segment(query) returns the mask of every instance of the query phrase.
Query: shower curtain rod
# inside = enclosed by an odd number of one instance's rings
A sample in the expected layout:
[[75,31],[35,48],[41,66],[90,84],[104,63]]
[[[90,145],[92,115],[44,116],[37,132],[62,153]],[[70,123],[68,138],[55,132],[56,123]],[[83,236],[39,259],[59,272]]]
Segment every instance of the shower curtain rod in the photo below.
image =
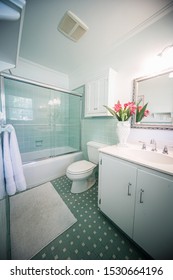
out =
[[17,81],[22,82],[29,84],[38,86],[54,90],[62,92],[68,94],[81,97],[83,96],[79,93],[72,91],[61,88],[55,86],[51,86],[51,85],[39,82],[32,80],[31,80],[17,76],[11,74],[3,73],[3,71],[0,75],[1,76],[5,78],[10,79]]

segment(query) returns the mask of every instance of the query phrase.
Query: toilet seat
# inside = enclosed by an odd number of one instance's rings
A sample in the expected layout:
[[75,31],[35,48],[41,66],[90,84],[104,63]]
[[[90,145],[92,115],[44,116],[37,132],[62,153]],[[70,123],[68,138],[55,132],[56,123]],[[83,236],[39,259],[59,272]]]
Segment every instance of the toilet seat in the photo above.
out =
[[67,168],[67,172],[69,172],[71,174],[82,174],[87,172],[90,171],[96,167],[96,164],[93,163],[85,160],[80,160],[82,161],[78,161],[73,163]]

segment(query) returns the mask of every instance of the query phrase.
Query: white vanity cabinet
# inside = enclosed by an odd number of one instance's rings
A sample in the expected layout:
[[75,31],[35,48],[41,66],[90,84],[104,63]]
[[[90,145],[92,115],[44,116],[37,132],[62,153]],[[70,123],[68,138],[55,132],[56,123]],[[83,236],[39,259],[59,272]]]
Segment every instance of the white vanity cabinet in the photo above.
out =
[[102,212],[103,212],[115,223],[126,233],[132,238],[133,228],[133,222],[135,202],[136,175],[136,168],[127,163],[105,154],[101,154],[100,162],[99,177],[99,206]]
[[108,111],[103,105],[106,105],[112,107],[116,102],[115,98],[116,96],[116,72],[112,69],[110,68],[109,70],[105,72],[102,76],[98,77],[97,78],[86,83],[85,88],[85,117],[102,116],[106,116],[111,114]]
[[157,173],[153,173],[146,171],[142,170],[138,170],[137,180],[136,203],[135,209],[134,228],[134,232],[133,237],[134,241],[138,244],[155,259],[173,259],[173,180],[166,178],[161,174]]
[[100,152],[99,175],[99,204],[100,210],[104,213],[144,250],[155,259],[173,259],[173,180],[172,176],[138,165],[111,155]]

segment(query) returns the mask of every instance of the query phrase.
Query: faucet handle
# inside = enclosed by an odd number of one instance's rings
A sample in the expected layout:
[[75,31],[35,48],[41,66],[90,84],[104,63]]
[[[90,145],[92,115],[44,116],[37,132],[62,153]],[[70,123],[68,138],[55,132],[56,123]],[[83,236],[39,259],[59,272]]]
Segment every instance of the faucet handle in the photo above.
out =
[[155,140],[153,139],[151,139],[150,142],[150,144],[155,144]]
[[146,143],[144,142],[142,146],[142,149],[145,150],[146,150]]
[[142,150],[146,150],[146,143],[142,141],[139,141],[139,143],[142,143]]

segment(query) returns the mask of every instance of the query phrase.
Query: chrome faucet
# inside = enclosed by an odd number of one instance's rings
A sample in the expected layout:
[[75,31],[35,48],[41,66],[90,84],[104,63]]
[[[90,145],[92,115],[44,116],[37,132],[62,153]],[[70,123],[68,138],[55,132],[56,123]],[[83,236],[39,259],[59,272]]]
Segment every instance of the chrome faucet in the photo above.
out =
[[151,139],[150,144],[153,144],[153,147],[151,151],[157,151],[157,145],[155,140],[153,139]]
[[165,145],[163,149],[163,153],[162,151],[163,154],[168,154],[168,149],[166,145]]
[[143,143],[142,146],[142,150],[146,150],[146,143]]

